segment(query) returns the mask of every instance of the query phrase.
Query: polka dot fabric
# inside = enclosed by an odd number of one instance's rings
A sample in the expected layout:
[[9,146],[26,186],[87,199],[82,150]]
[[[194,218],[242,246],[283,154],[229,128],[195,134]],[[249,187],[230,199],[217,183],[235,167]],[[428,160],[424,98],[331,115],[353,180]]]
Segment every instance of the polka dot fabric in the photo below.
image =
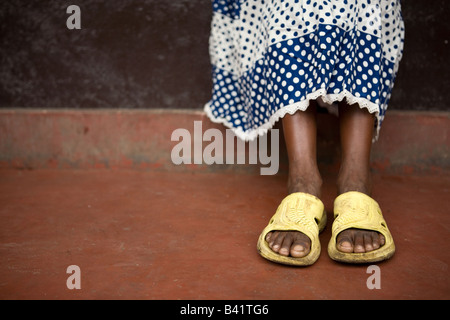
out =
[[213,0],[213,14],[210,41],[210,55],[213,68],[213,88],[212,99],[205,105],[205,112],[212,121],[222,123],[234,130],[237,136],[245,140],[251,140],[270,129],[282,116],[307,109],[310,100],[320,99],[332,113],[337,111],[335,102],[345,99],[351,104],[355,103],[377,115],[375,138],[377,137],[387,108],[403,49],[404,29],[399,0],[220,0]]

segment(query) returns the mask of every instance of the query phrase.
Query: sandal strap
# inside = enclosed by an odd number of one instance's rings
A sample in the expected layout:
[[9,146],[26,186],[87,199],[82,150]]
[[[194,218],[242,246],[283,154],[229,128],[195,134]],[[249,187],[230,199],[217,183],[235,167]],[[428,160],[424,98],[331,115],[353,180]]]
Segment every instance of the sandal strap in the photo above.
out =
[[343,193],[335,199],[334,206],[334,217],[335,219],[333,223],[332,230],[333,234],[337,236],[341,231],[352,228],[362,229],[376,231],[386,236],[389,234],[386,222],[383,217],[379,204],[373,199],[364,193],[352,191],[351,192]]
[[308,236],[312,240],[316,238],[319,232],[318,224],[323,218],[324,206],[321,200],[310,194],[298,192],[289,195],[281,202],[275,214],[270,221],[266,231],[269,232],[273,230],[292,230],[301,232]]

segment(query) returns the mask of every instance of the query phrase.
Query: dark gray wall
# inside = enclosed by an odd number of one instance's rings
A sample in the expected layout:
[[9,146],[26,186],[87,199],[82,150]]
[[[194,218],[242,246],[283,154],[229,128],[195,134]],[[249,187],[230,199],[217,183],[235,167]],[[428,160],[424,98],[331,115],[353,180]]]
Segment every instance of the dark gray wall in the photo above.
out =
[[[209,0],[79,0],[71,1],[1,0],[0,5],[0,107],[43,108],[201,108],[209,98],[211,87],[208,41],[211,15],[211,4]],[[406,36],[404,58],[402,62],[390,105],[392,109],[415,110],[450,110],[447,103],[450,99],[449,62],[449,52],[450,30],[448,20],[450,16],[448,0],[403,0],[403,12],[406,24]],[[67,15],[66,10],[71,3],[81,7],[81,30],[68,30],[66,26]]]

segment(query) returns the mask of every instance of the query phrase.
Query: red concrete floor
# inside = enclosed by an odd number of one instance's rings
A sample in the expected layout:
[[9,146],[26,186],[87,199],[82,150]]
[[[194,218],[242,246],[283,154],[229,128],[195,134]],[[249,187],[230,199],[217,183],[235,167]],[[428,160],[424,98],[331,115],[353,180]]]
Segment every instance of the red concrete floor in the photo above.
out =
[[[449,225],[450,174],[430,175],[383,175],[379,173],[374,176],[374,196],[380,204],[395,240],[398,251],[391,260],[379,264],[381,289],[368,289],[366,282],[371,274],[367,273],[368,265],[346,265],[332,261],[325,250],[331,233],[332,207],[335,191],[333,174],[325,177],[323,201],[329,213],[329,224],[321,235],[322,255],[312,267],[298,268],[274,264],[261,258],[256,251],[257,238],[285,194],[285,175],[263,176],[240,174],[186,172],[182,173],[120,170],[22,170],[2,169],[0,173],[0,217],[1,221],[0,244],[0,299],[7,299],[241,299],[249,300],[346,299],[450,299],[449,262]],[[71,265],[80,266],[81,289],[69,290],[66,285],[67,269]]]

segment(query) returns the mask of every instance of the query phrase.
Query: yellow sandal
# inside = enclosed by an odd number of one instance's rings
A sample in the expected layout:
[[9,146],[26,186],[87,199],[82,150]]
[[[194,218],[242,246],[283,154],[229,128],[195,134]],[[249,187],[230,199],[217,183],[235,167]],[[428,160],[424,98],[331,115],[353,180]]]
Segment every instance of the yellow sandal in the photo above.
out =
[[[321,250],[318,234],[325,228],[327,218],[323,203],[316,197],[310,194],[297,192],[299,193],[293,193],[283,199],[276,212],[266,227],[262,232],[257,243],[257,248],[261,256],[271,261],[283,264],[299,266],[305,266],[313,264],[319,257]],[[308,255],[302,258],[288,257],[278,254],[271,249],[265,239],[267,234],[272,231],[298,231],[309,237],[311,241],[311,249]]]
[[[352,191],[340,195],[335,199],[334,206],[334,221],[332,227],[332,236],[328,246],[328,254],[333,260],[350,263],[367,263],[383,261],[390,258],[395,252],[395,245],[391,234],[384,219],[378,203],[370,197],[362,193]],[[339,233],[350,228],[362,229],[380,232],[385,238],[385,244],[378,249],[364,253],[345,253],[338,250],[336,246],[336,240]]]

